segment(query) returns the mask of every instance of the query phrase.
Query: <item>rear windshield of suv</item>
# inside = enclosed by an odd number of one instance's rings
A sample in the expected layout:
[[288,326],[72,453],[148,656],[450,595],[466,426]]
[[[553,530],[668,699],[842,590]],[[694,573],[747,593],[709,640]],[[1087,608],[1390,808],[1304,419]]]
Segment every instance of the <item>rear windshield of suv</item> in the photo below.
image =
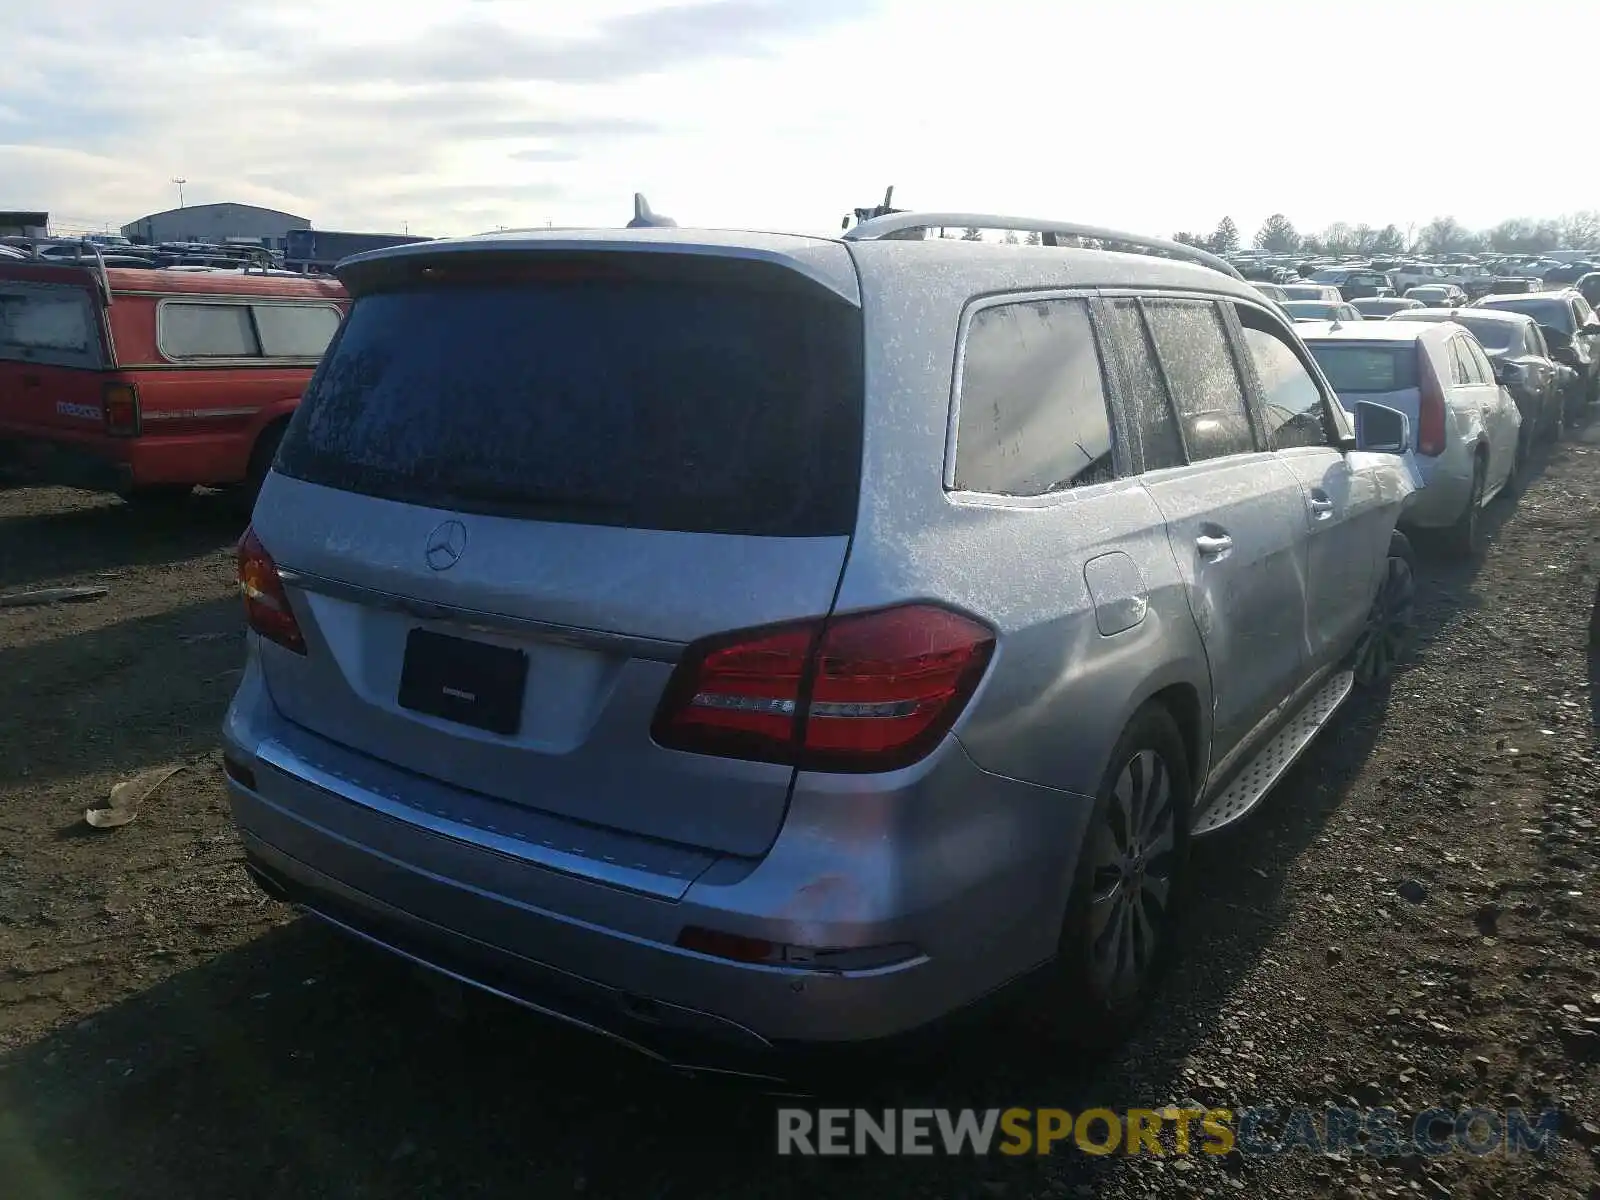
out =
[[1514,344],[1520,348],[1522,340],[1520,323],[1504,321],[1476,320],[1464,314],[1457,314],[1452,320],[1468,329],[1476,338],[1485,350],[1492,353],[1502,353]]
[[1308,346],[1336,393],[1384,393],[1417,387],[1416,345],[1411,342],[1375,345],[1326,341],[1310,341]]
[[1531,317],[1538,323],[1568,334],[1575,332],[1575,325],[1570,304],[1562,300],[1534,299],[1506,299],[1492,298],[1483,306],[1522,313]]
[[726,262],[722,268],[683,279],[653,264],[645,274],[554,263],[430,284],[412,274],[394,288],[360,296],[309,387],[285,437],[277,465],[280,472],[312,483],[430,507],[548,520],[686,531],[799,536],[839,535],[853,529],[859,492],[863,382],[860,310],[790,270]]

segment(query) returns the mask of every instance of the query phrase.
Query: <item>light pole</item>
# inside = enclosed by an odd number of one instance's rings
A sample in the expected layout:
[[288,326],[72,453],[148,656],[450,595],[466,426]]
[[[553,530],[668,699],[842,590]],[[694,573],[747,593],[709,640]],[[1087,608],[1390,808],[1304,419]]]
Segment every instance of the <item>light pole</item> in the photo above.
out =
[[174,177],[169,181],[177,186],[179,197],[179,209],[184,207],[183,185],[188,182],[186,178],[180,177]]

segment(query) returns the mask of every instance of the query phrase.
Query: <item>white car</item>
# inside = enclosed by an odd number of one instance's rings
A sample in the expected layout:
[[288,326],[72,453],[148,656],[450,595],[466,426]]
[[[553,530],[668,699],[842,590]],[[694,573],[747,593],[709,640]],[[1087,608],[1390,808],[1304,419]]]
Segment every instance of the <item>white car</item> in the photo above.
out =
[[1515,495],[1522,465],[1521,415],[1512,396],[1495,379],[1491,363],[1477,340],[1466,328],[1453,322],[1408,322],[1402,316],[1356,325],[1296,326],[1347,410],[1354,412],[1359,401],[1369,401],[1401,411],[1410,419],[1421,486],[1411,497],[1401,520],[1402,527],[1442,531],[1452,550],[1465,558],[1477,550],[1481,508],[1501,493]]
[[1420,301],[1426,307],[1443,308],[1454,308],[1466,306],[1468,298],[1464,290],[1455,283],[1423,285],[1407,289],[1403,298]]
[[1397,294],[1404,296],[1410,288],[1420,286],[1439,285],[1451,282],[1452,276],[1449,268],[1440,264],[1417,262],[1405,263],[1387,273],[1395,288]]
[[1360,312],[1348,302],[1319,300],[1288,300],[1282,306],[1295,322],[1359,322],[1365,320]]
[[1281,285],[1286,300],[1309,300],[1339,303],[1343,298],[1337,286],[1300,282]]

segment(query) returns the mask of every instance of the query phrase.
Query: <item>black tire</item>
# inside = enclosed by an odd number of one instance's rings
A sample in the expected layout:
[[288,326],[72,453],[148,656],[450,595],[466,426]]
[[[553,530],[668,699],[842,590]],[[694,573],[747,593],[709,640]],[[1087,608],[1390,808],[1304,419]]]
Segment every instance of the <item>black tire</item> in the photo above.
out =
[[1511,468],[1500,493],[1506,500],[1513,503],[1521,496],[1526,484],[1526,468],[1530,450],[1531,434],[1525,426],[1519,432]]
[[193,493],[192,485],[150,485],[134,487],[119,493],[123,501],[130,506],[154,511],[176,509],[186,504]]
[[[1082,1054],[1102,1053],[1124,1040],[1143,1012],[1172,953],[1172,916],[1182,903],[1188,862],[1191,785],[1184,743],[1171,714],[1157,703],[1137,711],[1114,748],[1079,856],[1060,938],[1054,976],[1045,994],[1044,1034]],[[1125,835],[1130,824],[1143,827],[1131,840]],[[1140,796],[1155,800],[1155,809],[1139,805]]]
[[1470,558],[1478,552],[1480,524],[1486,483],[1487,466],[1485,456],[1480,454],[1476,458],[1468,501],[1460,517],[1445,531],[1444,542],[1451,555],[1462,558]]
[[287,418],[279,420],[263,429],[253,447],[244,485],[239,498],[242,506],[248,511],[253,509],[257,497],[271,468],[287,425]]
[[1416,622],[1416,590],[1415,559],[1410,541],[1397,531],[1392,534],[1383,573],[1368,616],[1367,623],[1351,655],[1351,665],[1357,686],[1372,688],[1382,687],[1393,674],[1394,669],[1408,657],[1414,642]]
[[1544,427],[1541,434],[1542,440],[1549,444],[1559,444],[1563,439],[1565,427],[1564,397],[1557,396],[1553,398],[1547,397],[1542,415]]

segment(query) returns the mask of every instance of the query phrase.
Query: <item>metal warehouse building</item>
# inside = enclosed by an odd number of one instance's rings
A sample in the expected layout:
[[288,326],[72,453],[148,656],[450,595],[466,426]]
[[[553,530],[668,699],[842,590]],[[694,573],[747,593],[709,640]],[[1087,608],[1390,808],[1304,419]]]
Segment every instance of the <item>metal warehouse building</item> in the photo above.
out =
[[149,215],[122,227],[121,233],[132,240],[156,244],[164,242],[202,242],[219,244],[229,240],[250,241],[280,250],[285,247],[288,230],[309,229],[312,225],[308,218],[256,206],[234,203],[217,203],[182,207]]

